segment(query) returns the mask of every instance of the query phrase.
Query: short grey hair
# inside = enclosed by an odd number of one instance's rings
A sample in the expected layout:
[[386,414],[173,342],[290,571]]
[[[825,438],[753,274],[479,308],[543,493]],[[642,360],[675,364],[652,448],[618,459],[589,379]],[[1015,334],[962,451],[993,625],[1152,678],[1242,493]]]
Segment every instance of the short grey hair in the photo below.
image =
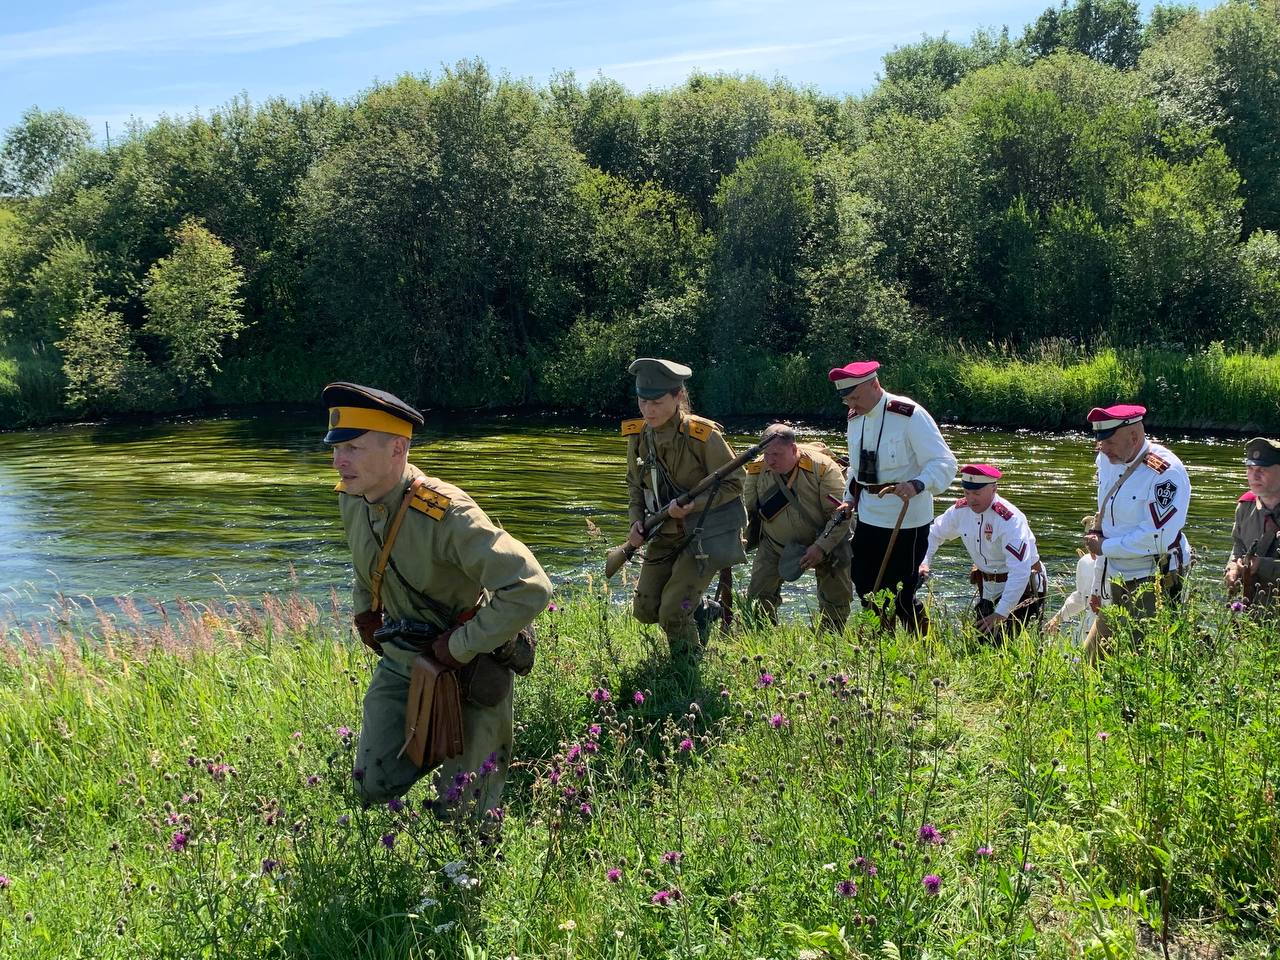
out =
[[762,435],[761,439],[763,440],[775,435],[784,443],[796,443],[797,437],[795,428],[788,424],[779,422],[772,424],[766,428]]

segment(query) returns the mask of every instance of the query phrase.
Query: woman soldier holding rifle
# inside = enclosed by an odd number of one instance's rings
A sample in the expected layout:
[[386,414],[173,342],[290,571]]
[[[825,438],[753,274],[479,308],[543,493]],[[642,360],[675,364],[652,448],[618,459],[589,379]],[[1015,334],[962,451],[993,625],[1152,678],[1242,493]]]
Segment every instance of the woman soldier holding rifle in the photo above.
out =
[[[717,470],[730,464],[736,457],[715,422],[691,414],[685,382],[692,372],[688,366],[663,359],[639,358],[627,370],[636,377],[636,394],[641,418],[623,421],[622,433],[628,440],[627,478],[631,527],[627,553],[645,545],[644,559],[633,600],[633,611],[638,622],[659,624],[667,636],[673,655],[688,655],[705,643],[720,607],[703,596],[714,574],[746,560],[741,538],[746,516],[741,496],[745,475],[740,465],[691,499],[687,495]],[[646,526],[646,520],[663,511],[667,518],[657,526]]]

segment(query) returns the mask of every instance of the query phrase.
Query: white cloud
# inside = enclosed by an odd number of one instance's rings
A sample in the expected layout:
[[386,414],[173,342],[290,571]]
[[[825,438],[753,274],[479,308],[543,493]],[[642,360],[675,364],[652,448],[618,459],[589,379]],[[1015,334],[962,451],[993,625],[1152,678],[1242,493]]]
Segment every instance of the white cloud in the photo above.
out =
[[270,50],[336,38],[425,17],[463,14],[503,6],[513,0],[438,0],[423,2],[397,2],[393,0],[218,0],[180,4],[167,8],[136,0],[123,0],[90,8],[58,26],[0,35],[0,65],[58,58],[126,52],[139,53],[196,52],[237,53]]

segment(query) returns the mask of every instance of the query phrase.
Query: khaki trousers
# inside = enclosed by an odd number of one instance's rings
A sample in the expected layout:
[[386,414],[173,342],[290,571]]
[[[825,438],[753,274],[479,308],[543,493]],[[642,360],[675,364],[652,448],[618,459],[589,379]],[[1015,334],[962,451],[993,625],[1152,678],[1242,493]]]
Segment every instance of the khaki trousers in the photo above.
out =
[[437,797],[432,809],[443,818],[484,820],[488,811],[499,807],[510,761],[513,739],[513,699],[511,693],[494,707],[480,707],[463,701],[464,753],[431,771],[422,769],[400,753],[405,740],[405,712],[410,684],[409,668],[388,656],[380,660],[365,696],[356,763],[357,789],[363,801],[379,804],[403,795],[428,773],[433,774]]
[[[845,543],[836,549],[813,569],[818,588],[819,626],[837,633],[842,631],[850,611],[853,594],[853,584],[850,572],[850,551]],[[767,537],[762,538],[755,552],[748,589],[748,600],[753,601],[770,620],[777,623],[777,610],[781,603],[781,585],[783,581],[778,569],[783,548]]]
[[660,625],[674,652],[688,652],[699,646],[698,633],[693,617],[712,578],[718,574],[717,570],[700,570],[693,545],[679,549],[685,538],[660,536],[649,541],[633,598],[633,614],[640,623]]
[[[1176,604],[1180,598],[1183,576],[1182,571],[1173,571],[1156,577],[1148,577],[1131,580],[1114,579],[1110,581],[1110,602],[1104,604],[1085,640],[1084,651],[1089,661],[1095,663],[1108,649],[1116,628],[1115,608],[1126,611],[1137,624],[1154,617],[1161,602]],[[1135,636],[1141,639],[1141,631],[1135,625]]]

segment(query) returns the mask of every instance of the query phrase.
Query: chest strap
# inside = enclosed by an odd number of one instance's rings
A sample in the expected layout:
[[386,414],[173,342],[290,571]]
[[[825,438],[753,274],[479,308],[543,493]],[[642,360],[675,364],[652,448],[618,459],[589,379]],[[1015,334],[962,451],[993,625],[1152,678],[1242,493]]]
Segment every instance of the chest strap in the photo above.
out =
[[420,477],[414,477],[405,492],[400,505],[392,521],[371,576],[371,611],[376,612],[382,610],[381,595],[381,588],[386,569],[395,541],[408,509],[418,490],[425,486],[425,481]]

